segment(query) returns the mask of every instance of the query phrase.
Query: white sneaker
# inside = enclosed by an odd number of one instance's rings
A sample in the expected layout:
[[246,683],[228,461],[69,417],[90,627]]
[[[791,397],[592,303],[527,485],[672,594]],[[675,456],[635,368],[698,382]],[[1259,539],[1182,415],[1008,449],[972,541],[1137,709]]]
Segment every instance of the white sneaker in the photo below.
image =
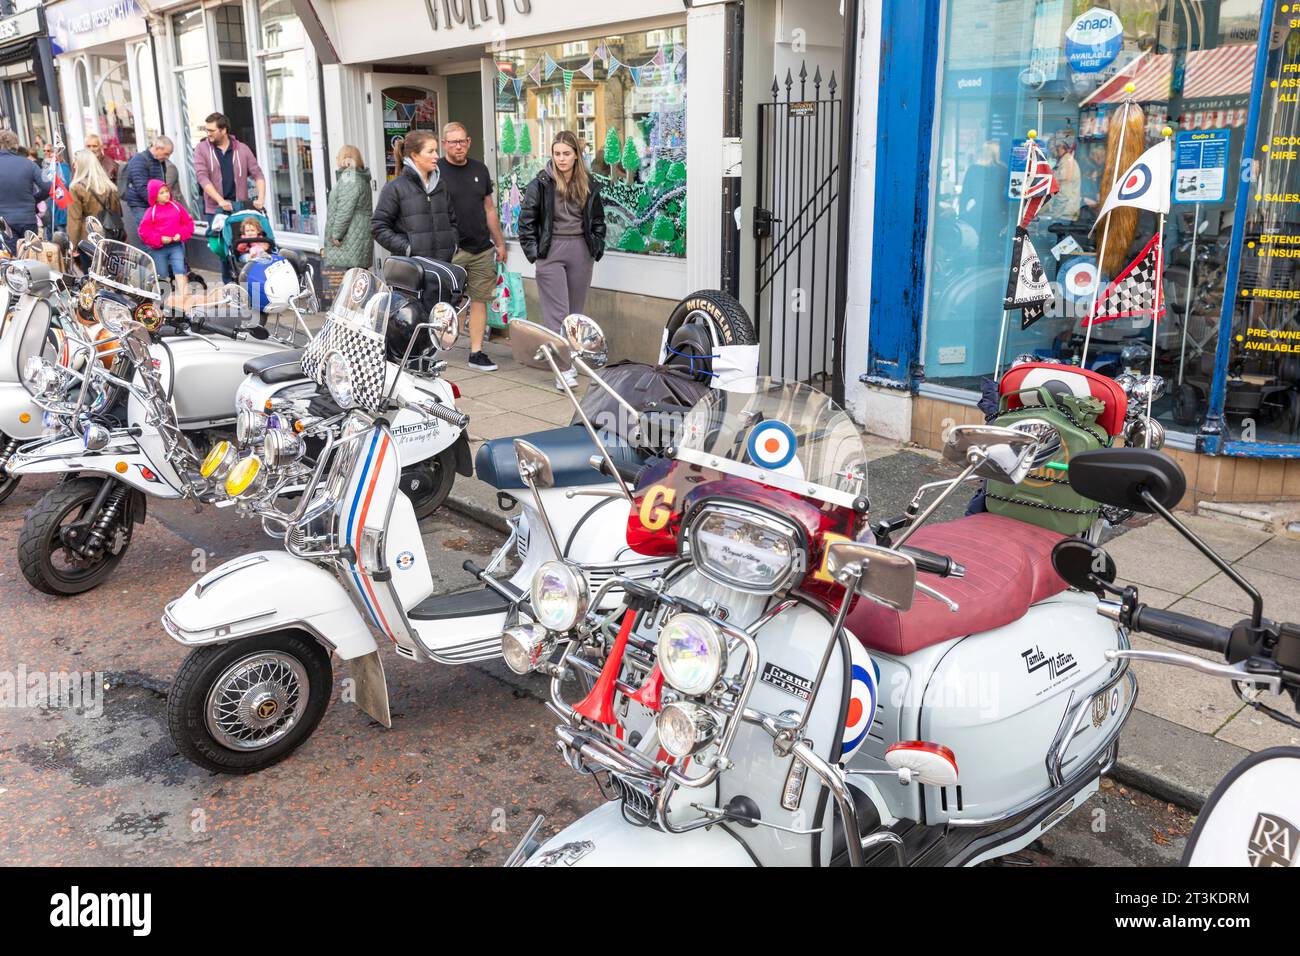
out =
[[[578,384],[578,376],[576,371],[572,368],[562,374],[563,380],[571,389]],[[565,391],[560,379],[555,380],[554,386],[557,391]]]

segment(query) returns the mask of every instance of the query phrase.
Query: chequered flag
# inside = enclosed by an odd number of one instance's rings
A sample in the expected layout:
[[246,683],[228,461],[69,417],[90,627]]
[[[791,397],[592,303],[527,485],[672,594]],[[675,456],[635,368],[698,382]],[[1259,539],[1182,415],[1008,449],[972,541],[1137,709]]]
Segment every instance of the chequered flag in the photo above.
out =
[[1163,294],[1159,295],[1160,311],[1156,314],[1157,289],[1162,263],[1158,234],[1153,237],[1139,254],[1103,292],[1091,314],[1084,322],[1085,326],[1120,318],[1151,316],[1158,321],[1165,313],[1165,302]]

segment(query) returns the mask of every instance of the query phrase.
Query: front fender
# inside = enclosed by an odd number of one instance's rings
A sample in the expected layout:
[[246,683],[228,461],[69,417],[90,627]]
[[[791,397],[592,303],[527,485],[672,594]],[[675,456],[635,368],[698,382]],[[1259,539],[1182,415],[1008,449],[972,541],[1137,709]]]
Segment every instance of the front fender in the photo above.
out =
[[12,475],[88,473],[104,475],[122,482],[148,496],[177,499],[182,494],[161,476],[170,473],[170,465],[152,462],[133,439],[126,437],[119,438],[101,451],[89,452],[80,437],[63,437],[30,442],[19,447],[10,460],[7,469]]
[[179,598],[169,604],[161,620],[166,632],[186,647],[222,643],[276,630],[297,629],[310,633],[345,660],[357,659],[378,650],[373,634],[334,575],[315,563],[278,551],[259,551],[225,562],[195,583]]
[[678,834],[667,833],[648,826],[634,826],[624,819],[619,801],[610,801],[585,815],[544,843],[523,862],[523,866],[646,867],[689,867],[698,866],[753,867],[755,862],[738,838],[719,826],[704,827]]

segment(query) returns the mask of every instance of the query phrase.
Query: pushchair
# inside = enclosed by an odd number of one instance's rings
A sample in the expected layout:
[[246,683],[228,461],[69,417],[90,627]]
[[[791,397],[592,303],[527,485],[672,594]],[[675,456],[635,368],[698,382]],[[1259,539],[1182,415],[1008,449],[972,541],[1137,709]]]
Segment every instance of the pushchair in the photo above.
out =
[[[314,270],[300,252],[278,246],[269,220],[264,213],[255,209],[245,209],[214,219],[208,247],[226,263],[231,273],[238,276],[238,284],[247,291],[251,308],[264,316],[318,312],[314,280]],[[242,222],[253,218],[261,224],[263,236],[241,237]],[[249,256],[249,247],[256,244],[265,244],[271,248],[269,252]]]

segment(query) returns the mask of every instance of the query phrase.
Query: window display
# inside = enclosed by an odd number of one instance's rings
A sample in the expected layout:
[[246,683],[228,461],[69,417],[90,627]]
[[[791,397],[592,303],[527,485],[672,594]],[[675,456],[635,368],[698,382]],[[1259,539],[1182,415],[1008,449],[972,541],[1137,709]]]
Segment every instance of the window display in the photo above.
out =
[[[1031,354],[1040,360],[1081,362],[1089,327],[1085,321],[1097,297],[1110,309],[1109,289],[1133,299],[1134,279],[1161,267],[1161,317],[1153,331],[1151,309],[1112,307],[1115,317],[1092,325],[1086,365],[1106,375],[1147,374],[1155,344],[1155,370],[1168,384],[1153,413],[1168,429],[1194,433],[1206,414],[1258,36],[1259,0],[1210,0],[1192,7],[1143,0],[1115,0],[1090,6],[1058,0],[955,0],[947,5],[928,245],[928,283],[923,362],[926,381],[970,391],[1019,355]],[[1159,257],[1149,245],[1159,232],[1156,212],[1121,207],[1098,229],[1097,216],[1114,180],[1160,139],[1169,126],[1173,189]],[[1012,262],[1026,262],[1018,225],[1038,256],[1038,269],[1051,294],[1040,320],[1023,323],[1019,310],[1007,319],[1005,341],[1000,334]],[[1039,158],[1049,167],[1057,190],[1032,217],[1022,215],[1022,188]],[[1294,432],[1278,399],[1254,421],[1261,428]],[[1281,379],[1286,371],[1250,371],[1257,362],[1243,362],[1243,373]],[[1030,129],[1038,133],[1033,162],[1025,143]]]
[[549,159],[549,145],[559,130],[570,129],[579,137],[590,173],[600,184],[608,228],[607,248],[612,251],[683,257],[686,245],[686,145],[685,128],[686,54],[684,26],[504,52],[497,56],[496,103],[498,149],[497,193],[503,229],[514,238],[524,190]]

